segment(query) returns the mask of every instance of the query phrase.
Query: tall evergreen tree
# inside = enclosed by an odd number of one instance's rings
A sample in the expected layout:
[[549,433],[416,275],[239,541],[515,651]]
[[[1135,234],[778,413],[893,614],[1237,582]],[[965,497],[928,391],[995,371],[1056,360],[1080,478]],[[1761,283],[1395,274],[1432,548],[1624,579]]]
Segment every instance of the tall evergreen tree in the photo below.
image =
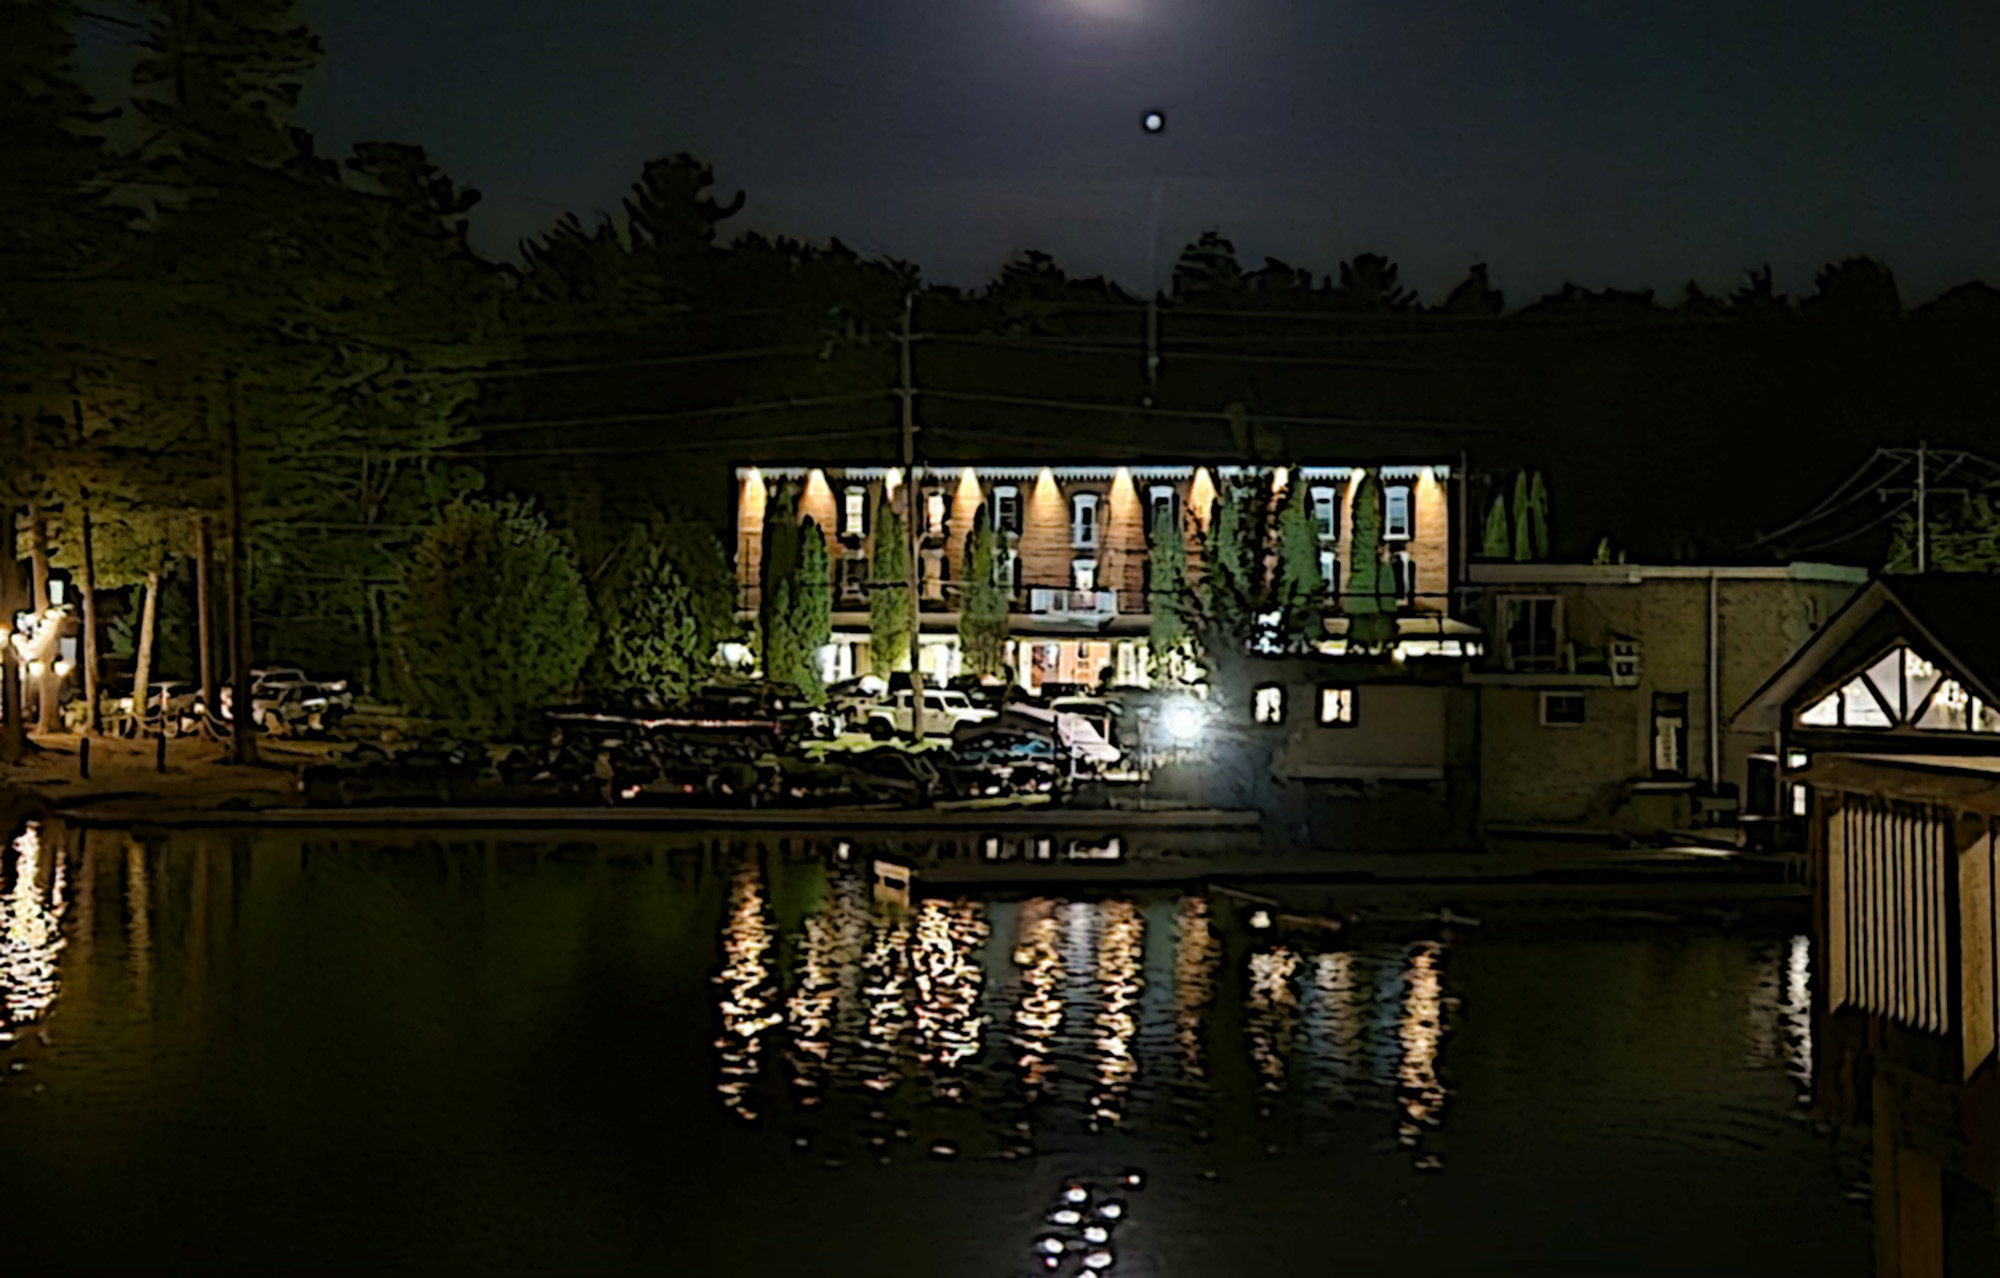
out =
[[989,509],[982,505],[974,515],[973,526],[966,539],[961,580],[958,633],[962,660],[969,671],[982,679],[995,679],[1006,675],[1005,648],[1008,618],[1008,587],[999,580],[1001,558],[997,552],[997,536],[991,525]]
[[1194,635],[1187,616],[1192,602],[1187,580],[1187,558],[1181,527],[1166,508],[1156,514],[1153,527],[1148,604],[1151,619],[1148,637],[1149,663],[1154,679],[1183,679],[1192,673]]
[[1496,494],[1485,521],[1482,535],[1481,556],[1491,559],[1508,559],[1511,553],[1508,516],[1505,495]]
[[[1350,650],[1377,652],[1395,639],[1393,575],[1382,554],[1382,487],[1376,474],[1371,470],[1362,474],[1352,505],[1346,590],[1341,601],[1348,618],[1347,645]],[[1385,599],[1385,574],[1390,584]]]
[[1551,553],[1549,522],[1549,502],[1547,488],[1542,471],[1536,470],[1532,476],[1529,493],[1529,526],[1534,558],[1540,561],[1548,561]]
[[1516,473],[1514,485],[1512,503],[1513,523],[1513,556],[1516,561],[1527,562],[1534,558],[1533,518],[1530,500],[1529,480],[1526,470]]
[[1296,480],[1290,485],[1278,521],[1278,558],[1275,591],[1279,623],[1279,640],[1288,651],[1308,651],[1324,636],[1323,615],[1328,587],[1320,568],[1318,534],[1307,506],[1306,484]]
[[825,700],[825,692],[818,655],[832,642],[831,621],[832,594],[831,563],[825,537],[814,519],[807,517],[800,526],[800,552],[791,616],[796,661],[790,681],[816,706]]
[[907,583],[909,560],[903,521],[885,493],[876,510],[870,566],[870,627],[871,665],[875,673],[883,676],[906,665],[912,658],[909,648],[910,600]]
[[776,489],[766,507],[760,568],[758,631],[760,663],[766,677],[781,680],[798,666],[794,625],[802,540],[796,510],[796,493],[789,484]]

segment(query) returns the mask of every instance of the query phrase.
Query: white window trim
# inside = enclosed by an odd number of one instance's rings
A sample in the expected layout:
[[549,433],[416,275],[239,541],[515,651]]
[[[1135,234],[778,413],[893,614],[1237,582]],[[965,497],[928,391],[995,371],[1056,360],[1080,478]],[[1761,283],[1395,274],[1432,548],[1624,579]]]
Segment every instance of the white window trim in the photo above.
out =
[[[1339,489],[1325,486],[1314,486],[1309,491],[1309,507],[1316,535],[1324,543],[1338,540],[1340,528],[1340,512]],[[1325,524],[1318,519],[1321,497],[1325,497],[1329,514]]]
[[1078,493],[1071,497],[1071,525],[1072,547],[1079,549],[1096,549],[1100,544],[1102,533],[1102,508],[1100,495],[1094,493]]
[[[1089,591],[1094,593],[1098,588],[1097,579],[1098,561],[1094,558],[1083,558],[1072,560],[1071,579],[1072,589],[1079,592]],[[1083,585],[1081,580],[1086,574],[1090,579],[1090,585]]]
[[[1018,534],[1022,515],[1019,489],[1011,485],[1000,485],[992,489],[992,524],[997,533]],[[1003,518],[1003,501],[1012,507],[1013,516],[1011,522]]]
[[[1413,539],[1415,518],[1414,503],[1414,487],[1406,484],[1396,484],[1384,488],[1384,514],[1382,536],[1384,541],[1407,541]],[[1393,507],[1392,495],[1400,492],[1403,496],[1404,525],[1400,532],[1391,530],[1390,512]]]
[[867,529],[867,493],[864,486],[850,485],[843,490],[842,523],[841,536],[865,536]]

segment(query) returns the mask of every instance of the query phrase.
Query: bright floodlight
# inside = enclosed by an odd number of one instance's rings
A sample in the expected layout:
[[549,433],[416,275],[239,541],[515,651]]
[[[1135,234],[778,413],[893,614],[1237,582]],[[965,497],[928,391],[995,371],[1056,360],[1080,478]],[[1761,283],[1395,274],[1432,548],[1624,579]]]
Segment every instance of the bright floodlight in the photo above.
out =
[[1163,112],[1157,109],[1146,111],[1142,118],[1142,127],[1148,133],[1158,133],[1163,131],[1165,126],[1165,117]]
[[1195,740],[1201,732],[1204,715],[1198,705],[1186,700],[1174,703],[1166,712],[1165,719],[1168,732],[1176,740],[1183,743],[1189,743]]

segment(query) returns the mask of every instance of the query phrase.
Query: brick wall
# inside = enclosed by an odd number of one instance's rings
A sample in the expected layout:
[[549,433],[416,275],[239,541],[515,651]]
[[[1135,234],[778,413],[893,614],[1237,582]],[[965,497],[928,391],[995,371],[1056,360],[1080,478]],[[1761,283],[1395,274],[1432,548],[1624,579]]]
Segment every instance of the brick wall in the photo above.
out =
[[1070,578],[1071,549],[1068,501],[1060,485],[1049,471],[1044,470],[1037,478],[1022,485],[1022,530],[1018,547],[1022,564],[1022,583],[1025,589],[1040,586],[1066,586]]

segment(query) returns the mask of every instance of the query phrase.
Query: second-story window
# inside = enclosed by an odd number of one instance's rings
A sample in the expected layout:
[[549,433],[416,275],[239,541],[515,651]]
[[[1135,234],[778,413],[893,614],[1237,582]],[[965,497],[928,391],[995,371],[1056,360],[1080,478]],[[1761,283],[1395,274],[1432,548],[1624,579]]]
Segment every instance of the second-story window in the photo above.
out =
[[1096,590],[1097,564],[1095,560],[1079,559],[1072,562],[1072,577],[1074,590],[1078,592],[1092,592]]
[[1338,557],[1333,549],[1324,549],[1319,552],[1319,568],[1324,585],[1330,594],[1337,594],[1342,587],[1338,577]]
[[1557,666],[1561,643],[1561,610],[1556,597],[1513,597],[1502,600],[1504,659],[1505,668],[1521,671],[1554,670]]
[[1336,491],[1329,487],[1314,487],[1310,492],[1312,517],[1317,535],[1322,540],[1336,540],[1338,536],[1338,505]]
[[934,490],[925,495],[926,529],[932,533],[942,533],[945,529],[947,510],[947,501],[943,492]]
[[861,537],[866,535],[867,493],[864,486],[848,486],[844,492],[841,526],[841,536]]
[[1396,485],[1385,488],[1385,516],[1382,534],[1385,540],[1409,540],[1413,535],[1412,491],[1408,485]]
[[1157,535],[1162,519],[1166,521],[1168,527],[1176,527],[1176,490],[1170,485],[1159,485],[1149,488],[1147,531],[1149,539]]
[[1020,498],[1018,488],[1011,486],[999,486],[994,488],[992,498],[994,527],[996,531],[1011,534],[1018,534],[1020,530]]
[[1072,498],[1072,545],[1078,548],[1094,548],[1098,544],[1100,501],[1098,494],[1082,493]]

